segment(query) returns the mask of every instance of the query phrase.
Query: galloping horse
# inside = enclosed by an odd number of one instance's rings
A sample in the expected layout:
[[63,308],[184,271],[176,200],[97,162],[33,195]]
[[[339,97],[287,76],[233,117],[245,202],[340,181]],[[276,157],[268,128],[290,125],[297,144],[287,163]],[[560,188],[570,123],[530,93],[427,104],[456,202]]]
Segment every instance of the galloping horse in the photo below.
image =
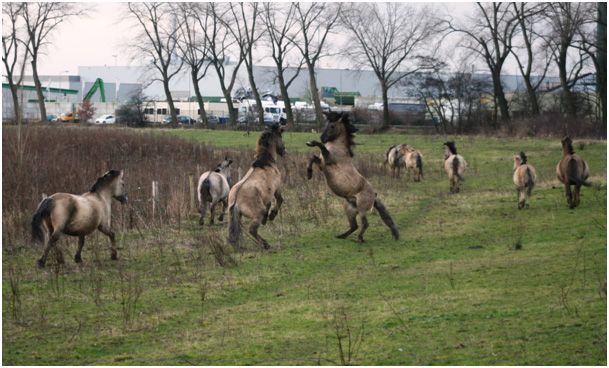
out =
[[[81,195],[77,195],[65,193],[56,193],[42,200],[32,218],[32,236],[35,241],[45,244],[44,252],[38,262],[40,268],[44,267],[50,250],[58,240],[61,233],[72,236],[79,236],[78,249],[73,260],[78,263],[82,262],[81,255],[85,240],[85,236],[90,234],[97,229],[109,237],[111,244],[111,260],[117,260],[117,250],[115,244],[115,234],[111,227],[111,207],[112,197],[124,204],[127,200],[123,178],[123,171],[110,170],[98,179],[88,192]],[[63,255],[60,249],[56,249],[58,262],[63,264]]]
[[[578,206],[580,202],[580,190],[581,186],[589,186],[592,184],[586,181],[589,176],[588,166],[585,160],[575,153],[572,145],[572,141],[570,137],[566,136],[561,141],[563,155],[556,168],[557,177],[565,186],[565,191],[568,203],[570,208],[574,208]],[[570,190],[572,185],[574,186],[574,191]]]
[[353,163],[353,154],[352,150],[354,134],[358,129],[350,123],[347,113],[325,112],[328,122],[321,136],[322,143],[315,141],[305,143],[310,147],[318,147],[322,153],[310,158],[307,169],[308,180],[312,178],[312,167],[315,163],[323,173],[330,188],[336,195],[345,199],[344,208],[348,218],[350,229],[336,237],[344,239],[358,229],[356,217],[359,213],[362,227],[358,235],[358,242],[364,242],[363,236],[368,226],[366,214],[372,207],[376,208],[385,224],[390,228],[394,239],[399,240],[399,232],[391,217],[369,182],[359,173]]
[[199,179],[197,192],[198,196],[200,217],[199,222],[200,226],[204,224],[204,218],[209,202],[210,212],[210,224],[214,225],[215,209],[217,204],[222,203],[222,210],[218,219],[219,221],[223,221],[227,206],[228,196],[232,182],[230,167],[232,160],[226,158],[212,171],[208,171],[202,174]]
[[444,142],[445,149],[444,156],[444,167],[447,174],[449,178],[450,185],[450,189],[451,193],[459,193],[460,189],[461,182],[464,181],[463,177],[463,173],[467,165],[466,161],[464,159],[461,155],[457,154],[457,150],[454,141]]
[[[282,138],[283,127],[277,124],[273,124],[264,131],[257,143],[256,158],[251,167],[242,179],[232,187],[228,196],[229,210],[229,242],[234,246],[239,248],[241,228],[241,217],[244,216],[252,220],[248,231],[265,250],[270,247],[267,241],[258,234],[258,229],[261,224],[266,224],[267,220],[272,221],[277,215],[283,201],[280,191],[282,180],[277,164],[277,157],[285,155],[285,148]],[[272,198],[276,200],[275,207],[271,210]]]
[[513,181],[517,188],[518,196],[518,208],[521,209],[529,205],[525,203],[530,197],[536,181],[536,171],[534,167],[527,162],[527,157],[524,152],[520,152],[518,155],[513,156],[514,163],[513,170]]

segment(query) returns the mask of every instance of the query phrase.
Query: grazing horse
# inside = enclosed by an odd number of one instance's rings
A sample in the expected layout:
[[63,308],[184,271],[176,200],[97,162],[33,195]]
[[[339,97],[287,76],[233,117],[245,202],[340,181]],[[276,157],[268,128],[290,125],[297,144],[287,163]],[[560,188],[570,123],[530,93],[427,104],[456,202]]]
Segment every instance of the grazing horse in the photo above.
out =
[[536,171],[534,167],[527,162],[527,157],[524,152],[520,152],[518,155],[513,156],[514,163],[513,170],[513,181],[516,186],[518,195],[518,208],[520,209],[528,207],[527,201],[530,197],[536,181]]
[[226,210],[228,206],[228,196],[232,182],[230,167],[232,160],[226,158],[212,171],[208,171],[202,174],[199,179],[197,192],[198,196],[200,217],[199,222],[200,226],[204,224],[204,218],[209,203],[210,211],[210,224],[214,225],[215,211],[217,203],[222,203],[222,210],[218,219],[219,221],[223,221]]
[[350,123],[347,113],[329,112],[325,114],[328,121],[324,131],[321,136],[322,143],[315,141],[310,141],[305,144],[310,147],[318,147],[322,153],[310,158],[307,169],[308,180],[312,178],[312,167],[315,163],[324,174],[327,184],[336,195],[345,199],[344,208],[347,215],[350,227],[346,232],[336,237],[344,239],[358,229],[356,217],[359,213],[362,227],[358,235],[358,242],[364,242],[363,236],[368,226],[366,214],[372,207],[376,208],[385,224],[390,228],[394,239],[399,240],[399,232],[391,217],[369,182],[358,171],[353,162],[353,154],[352,150],[354,134],[358,129]]
[[402,157],[401,161],[409,174],[410,172],[415,182],[419,182],[423,177],[423,158],[422,154],[411,146],[406,144],[407,145],[401,145],[400,152]]
[[[570,208],[574,208],[578,206],[580,202],[580,190],[581,186],[589,186],[592,184],[586,181],[589,175],[588,165],[585,160],[575,153],[572,144],[571,138],[567,136],[562,139],[562,153],[563,155],[556,168],[557,177],[565,186],[566,197]],[[574,186],[574,191],[570,190],[572,185]]]
[[444,142],[445,149],[444,156],[444,167],[449,179],[450,185],[450,189],[451,193],[459,193],[461,184],[464,180],[463,175],[465,169],[467,165],[467,163],[461,155],[457,154],[457,150],[454,141]]
[[[268,242],[258,234],[258,228],[268,220],[272,221],[277,215],[283,201],[280,189],[282,181],[281,174],[277,165],[277,157],[285,155],[285,148],[282,138],[283,127],[277,124],[273,124],[264,131],[258,140],[256,151],[256,158],[251,167],[242,179],[231,188],[228,198],[229,210],[229,243],[239,249],[239,245],[241,229],[240,218],[244,216],[252,220],[248,231],[264,249],[270,248]],[[272,198],[275,198],[275,207],[271,210]]]
[[[88,192],[81,195],[77,195],[65,193],[56,193],[42,200],[38,206],[37,210],[32,219],[32,236],[35,241],[45,244],[44,252],[38,262],[40,268],[44,267],[50,250],[58,240],[61,233],[79,237],[78,248],[74,258],[76,263],[82,262],[81,253],[84,246],[85,236],[90,234],[97,229],[109,237],[111,244],[111,260],[117,260],[117,251],[115,243],[115,234],[111,227],[111,203],[113,198],[124,204],[127,200],[123,177],[123,171],[110,170],[98,179]],[[57,248],[57,259],[59,263],[63,263],[63,253]]]

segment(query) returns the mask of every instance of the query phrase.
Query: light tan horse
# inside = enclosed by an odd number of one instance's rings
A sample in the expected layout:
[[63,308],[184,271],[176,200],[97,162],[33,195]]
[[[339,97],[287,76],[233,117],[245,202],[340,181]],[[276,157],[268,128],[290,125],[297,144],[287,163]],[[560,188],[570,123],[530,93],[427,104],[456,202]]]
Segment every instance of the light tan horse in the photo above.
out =
[[459,193],[460,191],[461,184],[464,180],[463,175],[465,169],[467,165],[467,163],[463,157],[457,153],[457,150],[454,141],[449,141],[444,143],[445,148],[444,157],[444,167],[449,179],[450,185],[450,189],[451,193]]
[[[111,227],[111,203],[113,198],[124,204],[127,200],[123,177],[123,171],[110,170],[97,180],[89,192],[79,195],[64,193],[56,193],[42,200],[32,219],[32,236],[35,241],[44,243],[45,247],[42,256],[38,261],[38,267],[44,267],[50,250],[58,240],[62,233],[71,236],[79,236],[78,249],[73,260],[78,263],[82,262],[81,255],[85,240],[85,236],[90,234],[97,229],[109,237],[111,244],[111,260],[117,260],[117,251],[115,243],[115,234]],[[63,255],[60,249],[56,249],[58,262],[63,264]]]
[[357,128],[350,123],[347,113],[330,112],[325,114],[328,121],[324,131],[321,136],[322,143],[315,141],[305,143],[310,147],[318,147],[322,153],[310,158],[307,170],[308,179],[312,179],[312,167],[315,163],[324,174],[327,184],[336,195],[345,199],[344,208],[347,215],[350,227],[346,232],[336,236],[344,239],[358,229],[356,217],[359,213],[362,227],[358,235],[358,242],[364,242],[363,236],[369,225],[366,214],[373,206],[379,213],[382,220],[391,230],[394,239],[399,240],[399,232],[391,217],[369,182],[358,171],[354,165],[352,148],[354,136]]
[[[275,123],[264,131],[257,142],[256,159],[249,170],[241,180],[232,187],[228,196],[229,212],[229,242],[236,248],[240,248],[241,221],[242,215],[252,220],[248,231],[264,249],[270,248],[268,242],[257,233],[261,224],[266,224],[267,220],[272,221],[277,215],[283,201],[280,189],[282,181],[281,174],[277,165],[277,157],[285,155],[285,148],[282,138],[283,127]],[[275,198],[275,207],[271,209],[272,199]]]
[[513,156],[514,163],[513,170],[513,181],[516,186],[518,195],[518,208],[521,209],[528,207],[527,201],[529,200],[536,181],[536,171],[534,167],[528,163],[528,158],[524,152],[520,152],[519,155]]
[[419,182],[423,177],[423,157],[421,153],[409,145],[405,144],[400,146],[401,160],[407,171],[413,178],[414,182]]
[[402,155],[400,152],[401,144],[397,144],[391,146],[385,153],[385,160],[383,166],[389,165],[391,172],[391,177],[395,177],[399,178],[401,168],[402,164],[401,161]]
[[230,167],[232,160],[226,158],[212,171],[208,171],[202,174],[199,179],[197,192],[198,196],[200,217],[199,222],[200,226],[204,224],[204,217],[209,206],[210,208],[210,224],[214,225],[215,211],[217,204],[221,203],[223,207],[218,219],[219,221],[223,221],[228,203],[228,196],[232,182]]
[[[580,190],[581,186],[589,186],[592,184],[586,181],[589,176],[589,170],[586,161],[574,152],[571,138],[567,136],[563,138],[561,142],[562,146],[562,158],[559,162],[556,168],[557,177],[565,186],[565,192],[569,207],[574,208],[580,204]],[[574,186],[573,192],[570,186]]]

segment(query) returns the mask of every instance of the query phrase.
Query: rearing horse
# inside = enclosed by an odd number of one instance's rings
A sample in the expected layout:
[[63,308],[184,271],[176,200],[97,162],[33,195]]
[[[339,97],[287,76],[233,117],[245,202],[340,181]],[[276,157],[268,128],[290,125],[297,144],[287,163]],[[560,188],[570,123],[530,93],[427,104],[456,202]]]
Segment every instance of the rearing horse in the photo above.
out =
[[337,236],[344,239],[358,229],[356,218],[359,213],[362,227],[358,235],[358,242],[364,242],[363,236],[369,225],[366,214],[374,205],[383,221],[391,230],[394,239],[399,240],[399,232],[390,215],[367,179],[362,176],[353,163],[353,154],[352,150],[354,134],[358,129],[350,123],[347,113],[325,112],[328,122],[321,136],[322,143],[315,141],[310,141],[305,144],[310,147],[318,147],[322,154],[314,156],[310,158],[307,169],[308,180],[312,178],[312,167],[315,163],[323,173],[330,188],[336,195],[345,199],[344,207],[350,227],[346,232]]
[[[260,137],[257,143],[256,158],[251,167],[242,179],[231,188],[228,196],[229,214],[229,243],[238,249],[241,230],[240,217],[244,216],[252,220],[248,231],[264,249],[270,248],[268,242],[258,234],[258,229],[261,224],[266,224],[267,220],[272,221],[276,217],[283,201],[280,189],[282,181],[281,174],[277,165],[277,157],[285,155],[285,148],[282,138],[283,127],[277,124],[268,127]],[[271,202],[274,197],[276,202],[275,207],[271,210]]]
[[[113,198],[122,203],[127,201],[123,177],[123,171],[110,170],[97,180],[88,192],[81,195],[77,195],[65,193],[56,193],[41,201],[32,219],[32,236],[34,240],[45,244],[43,255],[38,261],[38,267],[43,268],[50,250],[58,240],[61,234],[79,237],[78,248],[74,258],[76,263],[82,262],[81,253],[84,246],[85,236],[90,234],[97,229],[104,234],[108,236],[111,242],[111,260],[118,259],[115,243],[115,234],[111,227],[111,203]],[[57,259],[59,263],[63,263],[63,256],[61,250],[57,249]]]

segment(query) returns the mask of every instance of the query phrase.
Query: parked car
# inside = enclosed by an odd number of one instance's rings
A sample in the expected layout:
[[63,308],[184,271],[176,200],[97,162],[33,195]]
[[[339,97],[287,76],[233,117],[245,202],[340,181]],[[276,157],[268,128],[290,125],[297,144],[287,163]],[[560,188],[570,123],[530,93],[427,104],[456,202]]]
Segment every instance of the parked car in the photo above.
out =
[[48,115],[47,116],[47,121],[50,122],[56,122],[58,121],[58,117],[56,115],[50,114]]
[[[219,124],[220,123],[220,119],[215,115],[211,114],[207,114],[207,116],[206,116],[208,124],[213,125]],[[202,122],[200,116],[197,120],[197,123],[201,124]]]
[[[186,125],[190,125],[195,123],[196,121],[188,116],[178,115],[177,118],[178,124]],[[170,124],[171,122],[171,116],[169,115],[163,119],[162,123],[165,124]]]
[[96,124],[115,124],[116,122],[116,118],[112,115],[106,114],[108,115],[103,115],[97,118],[95,121]]
[[66,113],[62,113],[58,119],[60,119],[57,121],[64,122],[75,122],[75,117],[73,113],[72,112],[68,112]]

